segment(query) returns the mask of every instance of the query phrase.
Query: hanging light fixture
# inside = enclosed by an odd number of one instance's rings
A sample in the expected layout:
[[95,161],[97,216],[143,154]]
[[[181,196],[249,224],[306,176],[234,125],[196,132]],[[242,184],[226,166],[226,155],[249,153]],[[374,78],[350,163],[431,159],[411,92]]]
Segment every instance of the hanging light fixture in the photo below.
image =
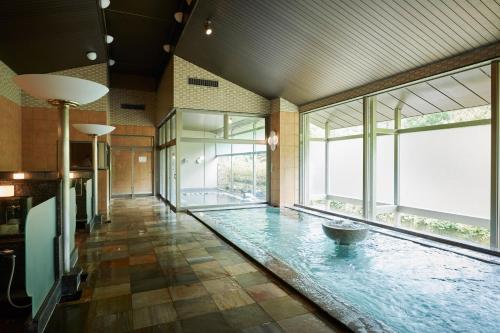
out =
[[105,8],[109,7],[110,3],[110,0],[100,0],[100,5],[102,9],[107,9]]
[[271,151],[275,151],[275,150],[277,146],[279,141],[277,133],[273,130],[270,133],[269,138],[268,136],[267,142],[270,147]]
[[97,58],[97,53],[92,51],[88,52],[86,54],[87,59],[92,60],[90,61],[95,61]]
[[178,11],[174,13],[174,18],[176,22],[181,23],[182,23],[184,14],[182,11]]
[[113,36],[109,35],[105,35],[105,40],[107,44],[111,44],[113,42],[114,38]]
[[211,35],[213,33],[213,29],[211,20],[207,20],[204,25],[205,30],[205,34],[207,35]]
[[113,59],[109,59],[108,62],[109,66],[112,66],[117,62]]
[[163,49],[166,53],[170,53],[171,49],[171,45],[169,44],[165,44],[163,45]]

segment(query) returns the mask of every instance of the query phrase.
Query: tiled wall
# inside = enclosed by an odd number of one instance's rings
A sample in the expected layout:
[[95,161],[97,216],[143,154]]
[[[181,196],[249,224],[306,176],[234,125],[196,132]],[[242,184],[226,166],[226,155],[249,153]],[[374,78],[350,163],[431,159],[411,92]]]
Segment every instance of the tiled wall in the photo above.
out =
[[[243,88],[181,58],[177,56],[174,56],[165,70],[157,92],[158,96],[156,121],[157,125],[173,107],[180,108],[224,111],[252,113],[270,113],[270,101],[263,97]],[[213,87],[208,87],[188,84],[188,78],[194,78],[219,81],[219,85],[217,88]]]
[[[269,100],[220,77],[179,57],[174,56],[174,106],[180,108],[187,108],[250,113],[268,113],[270,110],[270,104]],[[192,85],[188,84],[188,77],[219,81],[219,88]]]
[[[156,107],[156,92],[147,91],[124,89],[110,89],[110,117],[112,125],[129,125],[150,126],[154,125],[154,119]],[[120,106],[125,103],[126,104],[145,104],[145,110],[138,110],[124,109]]]
[[281,98],[271,101],[270,129],[278,133],[279,143],[275,151],[271,153],[271,204],[278,206],[291,205],[298,202],[299,194],[299,115],[297,106]]
[[6,65],[0,61],[0,157],[0,171],[14,171],[21,170],[22,166],[22,135],[21,130],[22,126],[21,113],[21,90],[12,82],[12,77],[17,74]]
[[[22,144],[23,170],[28,171],[57,171],[58,159],[57,155],[58,145],[59,111],[54,108],[22,107],[22,129],[23,137]],[[72,124],[81,123],[91,123],[106,124],[106,113],[98,111],[90,111],[75,109],[70,110],[70,140],[75,141],[92,141],[89,136],[80,132],[73,128]],[[105,141],[107,137],[100,137],[99,141]]]

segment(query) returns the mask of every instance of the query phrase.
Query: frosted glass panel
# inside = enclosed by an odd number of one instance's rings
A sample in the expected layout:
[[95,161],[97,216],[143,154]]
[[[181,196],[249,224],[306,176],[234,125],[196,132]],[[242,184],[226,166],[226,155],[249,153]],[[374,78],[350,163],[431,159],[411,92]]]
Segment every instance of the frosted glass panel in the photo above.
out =
[[490,200],[490,125],[479,126],[401,134],[401,161],[401,205],[418,208],[483,218],[489,218]]
[[326,146],[325,142],[317,141],[310,141],[309,144],[309,179],[306,181],[309,185],[309,193],[312,199],[314,199],[314,196],[321,196],[325,195],[325,152]]
[[383,136],[377,136],[376,157],[376,187],[377,203],[394,204],[394,136],[390,135],[385,135]]
[[330,162],[329,165],[330,176],[329,193],[338,196],[358,199],[362,200],[363,178],[363,150],[362,139],[355,139],[335,141],[331,141],[329,145]]

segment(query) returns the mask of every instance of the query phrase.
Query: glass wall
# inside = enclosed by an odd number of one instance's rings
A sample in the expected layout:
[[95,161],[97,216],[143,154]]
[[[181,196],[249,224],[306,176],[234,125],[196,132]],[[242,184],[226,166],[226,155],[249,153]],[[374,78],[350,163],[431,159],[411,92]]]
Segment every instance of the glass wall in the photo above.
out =
[[159,169],[159,193],[161,197],[174,207],[177,205],[176,200],[175,186],[176,182],[176,165],[175,161],[176,149],[176,114],[174,111],[158,129]]
[[[456,73],[342,104],[329,107],[302,115],[302,173],[301,200],[303,204],[337,213],[359,217],[381,223],[483,246],[490,246],[491,126],[491,83],[490,66],[483,66]],[[363,197],[374,202],[375,212],[370,213],[369,202],[364,202]],[[374,170],[373,176],[364,175],[364,170],[368,170],[371,164]],[[376,128],[372,141],[369,136],[368,126]],[[366,106],[369,99],[375,100],[373,109]],[[370,160],[370,151],[374,157]]]
[[195,110],[181,110],[175,111],[159,128],[159,177],[160,181],[159,194],[171,205],[178,209],[216,205],[228,205],[267,202],[268,169],[267,164],[267,146],[265,142],[266,120],[263,116]]
[[182,110],[182,135],[180,147],[180,176],[181,206],[186,207],[239,204],[263,202],[267,202],[267,149],[265,143],[265,118],[216,112]]

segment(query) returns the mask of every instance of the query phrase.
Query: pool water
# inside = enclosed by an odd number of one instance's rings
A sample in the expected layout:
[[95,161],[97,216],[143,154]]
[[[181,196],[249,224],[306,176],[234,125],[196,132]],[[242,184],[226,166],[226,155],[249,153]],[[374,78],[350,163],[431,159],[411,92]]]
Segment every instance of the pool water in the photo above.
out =
[[500,332],[500,266],[495,258],[492,262],[478,260],[452,252],[392,236],[372,230],[364,241],[353,246],[338,246],[324,234],[321,224],[329,219],[290,209],[268,207],[262,208],[205,211],[193,214],[264,265],[269,267],[278,262],[294,272],[291,276],[299,290],[308,296],[319,300],[320,305],[355,331],[367,330],[360,321],[351,319],[362,317],[382,325],[377,330],[390,330],[401,332]]
[[183,190],[181,193],[181,206],[184,207],[202,206],[221,205],[233,205],[257,202],[262,202],[266,200],[250,196],[238,195],[218,190]]

